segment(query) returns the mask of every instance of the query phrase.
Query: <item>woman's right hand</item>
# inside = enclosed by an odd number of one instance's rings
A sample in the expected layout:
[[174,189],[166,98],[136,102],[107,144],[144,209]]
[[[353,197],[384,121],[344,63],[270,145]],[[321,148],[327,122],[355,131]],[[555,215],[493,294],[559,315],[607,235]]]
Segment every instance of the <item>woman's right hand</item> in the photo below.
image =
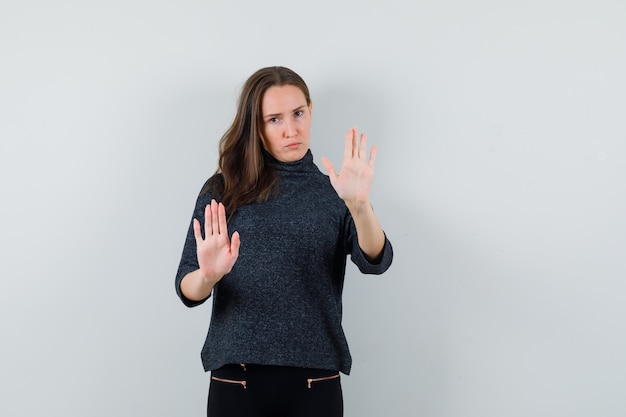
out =
[[218,282],[224,275],[230,272],[238,257],[240,244],[240,237],[238,232],[234,232],[231,239],[229,239],[227,225],[225,208],[223,204],[212,200],[210,204],[205,207],[204,238],[202,236],[200,222],[196,219],[193,220],[194,235],[196,241],[198,262],[201,275],[204,280],[214,284]]

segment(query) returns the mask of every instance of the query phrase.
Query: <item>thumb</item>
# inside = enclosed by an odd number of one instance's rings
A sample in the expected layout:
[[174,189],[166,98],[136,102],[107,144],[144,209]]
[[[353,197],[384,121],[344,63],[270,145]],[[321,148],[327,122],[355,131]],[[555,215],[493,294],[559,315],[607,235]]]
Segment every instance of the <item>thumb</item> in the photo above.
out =
[[332,177],[336,177],[336,173],[333,166],[331,162],[328,158],[322,156],[321,161],[328,174]]
[[231,241],[231,253],[236,259],[238,256],[240,245],[240,237],[239,233],[236,231],[232,234]]

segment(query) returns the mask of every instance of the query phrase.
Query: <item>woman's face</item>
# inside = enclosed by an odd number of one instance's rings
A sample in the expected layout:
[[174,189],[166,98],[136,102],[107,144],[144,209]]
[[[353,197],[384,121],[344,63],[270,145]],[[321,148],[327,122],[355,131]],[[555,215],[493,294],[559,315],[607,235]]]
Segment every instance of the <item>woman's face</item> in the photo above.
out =
[[302,159],[309,149],[310,141],[311,105],[307,105],[305,95],[298,87],[291,85],[270,87],[265,93],[262,100],[262,142],[266,150],[277,160],[283,162],[293,162]]

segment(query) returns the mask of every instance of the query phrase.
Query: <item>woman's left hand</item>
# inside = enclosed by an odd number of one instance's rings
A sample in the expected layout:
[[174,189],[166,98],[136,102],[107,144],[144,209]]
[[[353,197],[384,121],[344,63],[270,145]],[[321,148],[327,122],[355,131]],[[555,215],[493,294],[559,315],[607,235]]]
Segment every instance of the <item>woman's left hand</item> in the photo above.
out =
[[368,161],[367,156],[367,136],[363,133],[360,137],[360,143],[358,140],[358,128],[353,128],[348,131],[346,137],[344,151],[344,158],[339,173],[336,173],[332,164],[327,158],[323,157],[322,162],[329,176],[331,184],[336,191],[339,197],[344,200],[347,206],[357,208],[370,204],[369,196],[374,176],[374,168],[376,156],[376,147],[372,147]]

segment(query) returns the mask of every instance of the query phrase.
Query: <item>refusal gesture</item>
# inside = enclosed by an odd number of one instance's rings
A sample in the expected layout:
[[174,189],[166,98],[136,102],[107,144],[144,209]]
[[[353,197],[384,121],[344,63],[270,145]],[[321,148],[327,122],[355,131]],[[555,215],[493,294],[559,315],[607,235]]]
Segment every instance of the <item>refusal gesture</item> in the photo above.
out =
[[204,238],[202,236],[200,222],[196,219],[193,220],[194,235],[196,241],[198,262],[203,278],[217,282],[226,274],[230,272],[238,257],[240,244],[240,238],[238,232],[234,232],[231,240],[228,235],[225,209],[223,204],[212,200],[210,204],[205,207]]
[[346,137],[344,151],[344,158],[338,174],[335,170],[332,164],[327,158],[323,157],[322,162],[329,176],[331,184],[336,191],[340,198],[344,200],[348,206],[359,206],[365,204],[369,205],[369,197],[374,175],[374,168],[377,148],[375,146],[371,148],[369,159],[367,157],[367,137],[364,133],[358,138],[358,128],[353,128],[348,131]]

